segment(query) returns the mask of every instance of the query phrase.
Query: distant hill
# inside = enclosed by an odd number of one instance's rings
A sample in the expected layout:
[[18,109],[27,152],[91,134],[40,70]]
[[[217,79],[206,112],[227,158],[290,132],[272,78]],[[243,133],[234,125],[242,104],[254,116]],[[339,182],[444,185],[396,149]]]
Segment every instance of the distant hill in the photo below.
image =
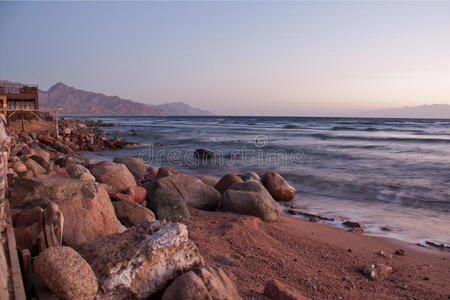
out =
[[[157,106],[149,105],[121,98],[117,96],[108,96],[100,93],[90,92],[74,88],[62,83],[57,83],[45,91],[39,91],[39,102],[40,108],[63,108],[63,115],[96,115],[100,116],[103,115],[118,116],[122,115],[135,116],[154,116],[177,115],[204,115],[210,113],[190,106],[184,103],[175,103],[165,104]],[[24,84],[11,82],[6,80],[0,80],[0,84],[13,84],[19,86]],[[167,105],[167,111],[161,107]]]
[[50,88],[47,92],[40,91],[40,98],[39,100],[41,108],[54,108],[59,107],[63,109],[63,114],[68,115],[112,115],[159,116],[166,115],[168,114],[159,109],[145,104],[139,103],[129,100],[123,99],[117,96],[108,96],[99,93],[89,92],[71,87],[68,86],[62,83],[57,83]]
[[203,116],[214,115],[212,112],[191,107],[185,103],[181,102],[172,102],[174,103],[170,103],[159,105],[155,105],[155,107],[162,110],[166,112],[170,115],[183,116]]
[[369,117],[374,117],[397,118],[440,118],[445,119],[450,118],[450,104],[433,104],[431,105],[423,105],[419,106],[398,108],[390,109],[384,109],[365,112],[360,116]]

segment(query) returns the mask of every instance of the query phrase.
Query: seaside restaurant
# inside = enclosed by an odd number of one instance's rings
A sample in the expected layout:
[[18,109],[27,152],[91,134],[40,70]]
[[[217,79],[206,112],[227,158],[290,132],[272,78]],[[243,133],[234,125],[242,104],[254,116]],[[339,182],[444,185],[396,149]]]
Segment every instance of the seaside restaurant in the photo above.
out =
[[0,84],[0,112],[6,116],[15,113],[11,111],[6,111],[6,109],[17,110],[24,110],[39,109],[39,93],[37,85],[28,85],[6,84]]

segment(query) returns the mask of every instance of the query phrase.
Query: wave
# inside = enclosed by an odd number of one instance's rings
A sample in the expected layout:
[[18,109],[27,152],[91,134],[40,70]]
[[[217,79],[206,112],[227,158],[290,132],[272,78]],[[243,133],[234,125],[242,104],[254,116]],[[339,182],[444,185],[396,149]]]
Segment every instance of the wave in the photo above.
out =
[[313,134],[303,134],[303,136],[309,136],[317,138],[323,140],[347,140],[364,141],[397,142],[407,142],[428,143],[450,143],[450,139],[428,138],[410,138],[388,137],[378,137],[356,136],[341,136],[331,135],[323,133],[315,133]]

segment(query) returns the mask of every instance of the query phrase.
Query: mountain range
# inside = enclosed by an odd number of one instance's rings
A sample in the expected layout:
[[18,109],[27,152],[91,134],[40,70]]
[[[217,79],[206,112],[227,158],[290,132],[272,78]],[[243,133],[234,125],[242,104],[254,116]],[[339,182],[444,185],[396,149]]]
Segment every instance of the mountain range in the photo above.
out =
[[388,109],[384,109],[376,110],[365,112],[359,115],[363,117],[371,117],[394,118],[427,118],[446,119],[450,118],[450,104],[433,104],[431,105],[424,105],[408,107]]
[[[158,105],[149,105],[126,99],[123,99],[117,96],[109,96],[99,93],[86,91],[72,87],[60,82],[55,84],[46,91],[39,90],[39,108],[63,108],[62,114],[67,115],[88,115],[129,116],[161,116],[172,115],[182,116],[214,115],[211,112],[192,107],[185,103],[181,102],[177,102]],[[12,84],[20,86],[24,84],[4,80],[0,80],[0,84]]]

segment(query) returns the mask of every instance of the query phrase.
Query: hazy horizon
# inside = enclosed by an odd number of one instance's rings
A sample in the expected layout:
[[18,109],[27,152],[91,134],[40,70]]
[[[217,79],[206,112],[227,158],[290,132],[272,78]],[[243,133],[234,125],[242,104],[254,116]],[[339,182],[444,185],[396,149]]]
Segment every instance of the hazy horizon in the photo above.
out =
[[39,84],[41,90],[46,90],[56,82],[63,82],[76,88],[106,94],[149,104],[183,101],[190,105],[222,115],[278,115],[345,116],[373,110],[450,103],[450,2],[444,2],[168,2],[80,2],[0,2],[0,79]]

